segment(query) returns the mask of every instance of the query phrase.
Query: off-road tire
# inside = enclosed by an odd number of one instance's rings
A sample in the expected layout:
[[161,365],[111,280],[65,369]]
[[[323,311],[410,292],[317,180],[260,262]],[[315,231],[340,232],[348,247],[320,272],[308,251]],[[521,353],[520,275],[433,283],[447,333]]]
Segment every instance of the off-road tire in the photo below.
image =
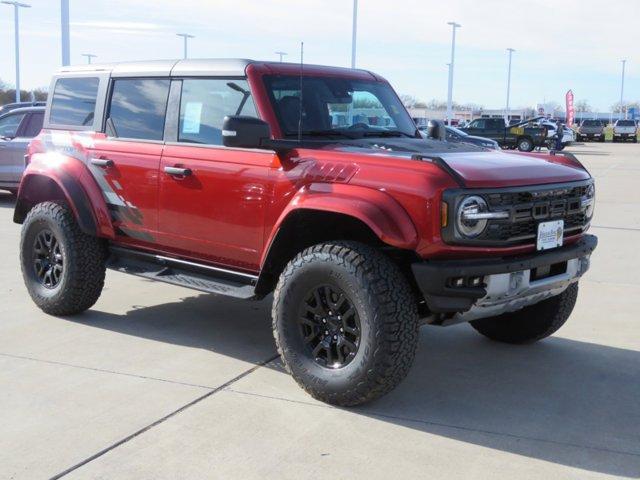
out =
[[535,146],[533,142],[530,138],[526,137],[522,137],[517,140],[517,147],[519,151],[528,152],[530,152],[534,150]]
[[[39,308],[48,314],[63,316],[78,314],[92,307],[100,296],[104,284],[106,251],[103,241],[98,238],[88,235],[81,231],[71,211],[66,206],[52,202],[45,202],[36,205],[27,215],[22,228],[20,251],[20,263],[25,284],[32,299]],[[46,287],[38,277],[34,264],[34,246],[38,235],[44,231],[52,232],[60,246],[63,267],[59,282],[55,287]]]
[[[406,376],[413,362],[417,346],[419,325],[416,299],[408,282],[396,264],[377,249],[355,242],[331,242],[307,248],[290,261],[282,273],[275,290],[272,314],[274,335],[277,347],[286,368],[300,386],[316,399],[339,406],[352,406],[365,403],[378,398],[395,388]],[[296,317],[307,294],[319,284],[328,284],[340,288],[346,295],[359,315],[360,325],[360,345],[351,362],[340,368],[333,369],[319,364],[304,343]]]
[[564,292],[541,302],[514,312],[507,313],[499,316],[481,319],[470,322],[473,328],[489,339],[505,343],[520,344],[532,343],[550,336],[563,326],[572,312],[575,305],[578,293],[578,283],[573,283]]

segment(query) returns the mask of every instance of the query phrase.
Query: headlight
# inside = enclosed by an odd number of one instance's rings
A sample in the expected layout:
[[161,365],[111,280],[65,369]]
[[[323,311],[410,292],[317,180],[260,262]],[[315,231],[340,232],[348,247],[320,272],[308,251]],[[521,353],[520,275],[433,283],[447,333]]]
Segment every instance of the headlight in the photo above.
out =
[[467,196],[459,205],[456,217],[456,225],[459,233],[468,238],[472,238],[476,237],[482,233],[486,227],[487,219],[480,214],[488,212],[488,207],[486,202],[481,196]]
[[587,219],[591,219],[593,215],[595,206],[595,184],[590,184],[586,192],[585,197],[583,197],[582,202],[583,207],[586,207],[585,211],[585,215]]

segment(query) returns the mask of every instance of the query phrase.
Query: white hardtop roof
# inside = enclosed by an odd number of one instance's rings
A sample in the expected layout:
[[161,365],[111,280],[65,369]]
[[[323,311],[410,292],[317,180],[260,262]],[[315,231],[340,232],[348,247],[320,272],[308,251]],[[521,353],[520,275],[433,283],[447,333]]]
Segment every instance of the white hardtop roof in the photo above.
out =
[[244,76],[246,67],[254,61],[246,59],[185,59],[183,60],[160,60],[125,62],[106,64],[95,64],[65,67],[59,70],[59,74],[70,73],[109,73],[114,77],[139,76],[201,76],[205,75],[218,76]]

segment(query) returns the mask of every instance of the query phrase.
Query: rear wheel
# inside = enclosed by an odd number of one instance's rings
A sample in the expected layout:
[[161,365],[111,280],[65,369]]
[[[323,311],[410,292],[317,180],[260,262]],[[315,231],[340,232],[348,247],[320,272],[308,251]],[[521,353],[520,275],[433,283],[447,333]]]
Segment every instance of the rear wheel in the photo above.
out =
[[517,147],[519,151],[529,152],[533,151],[534,147],[533,141],[530,138],[526,137],[521,137],[517,142]]
[[409,284],[399,269],[390,259],[374,248],[354,242],[335,242],[313,246],[298,254],[286,267],[281,275],[274,294],[273,313],[273,329],[278,350],[287,369],[302,388],[319,400],[336,405],[351,406],[371,401],[390,391],[406,376],[414,359],[418,336],[417,304]]
[[54,315],[70,315],[79,313],[91,307],[99,298],[104,284],[105,272],[105,249],[102,241],[81,231],[68,207],[51,202],[37,204],[29,213],[22,227],[20,260],[24,281],[30,295],[37,306],[45,312]]
[[514,312],[507,313],[499,316],[481,319],[470,322],[471,326],[481,334],[493,340],[507,343],[518,344],[531,343],[545,338],[556,332],[568,319],[575,305],[578,292],[578,283],[573,283],[564,292],[541,302]]

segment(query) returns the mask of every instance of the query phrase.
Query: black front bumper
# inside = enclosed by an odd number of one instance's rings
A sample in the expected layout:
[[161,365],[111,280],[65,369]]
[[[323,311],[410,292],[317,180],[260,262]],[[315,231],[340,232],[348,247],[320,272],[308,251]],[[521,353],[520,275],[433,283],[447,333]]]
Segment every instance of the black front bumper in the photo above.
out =
[[431,313],[444,313],[463,312],[469,310],[475,301],[487,295],[484,287],[472,287],[468,286],[458,287],[451,286],[449,281],[453,278],[482,277],[489,275],[529,270],[544,266],[556,264],[589,255],[597,247],[597,237],[593,235],[584,235],[578,242],[557,249],[514,257],[499,257],[487,259],[443,260],[429,260],[413,263],[411,267],[417,284],[423,294]]

